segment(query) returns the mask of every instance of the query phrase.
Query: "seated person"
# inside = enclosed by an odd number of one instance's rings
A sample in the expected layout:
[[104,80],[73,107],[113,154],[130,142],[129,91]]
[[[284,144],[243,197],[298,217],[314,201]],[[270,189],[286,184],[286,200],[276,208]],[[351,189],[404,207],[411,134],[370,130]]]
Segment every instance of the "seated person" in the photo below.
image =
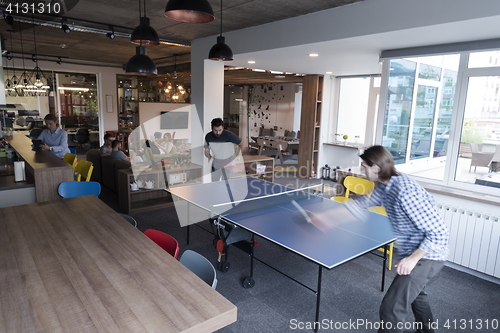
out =
[[112,151],[112,147],[111,145],[113,141],[113,139],[112,135],[107,133],[107,134],[104,135],[103,140],[104,138],[104,143],[100,148],[100,155],[101,157],[106,156],[110,156]]
[[157,144],[150,144],[152,143],[148,140],[147,139],[142,147],[143,150],[146,151],[148,147],[149,148],[151,149],[151,153],[156,155],[161,153],[159,149],[156,145]]
[[122,145],[121,141],[117,140],[113,140],[112,143],[112,151],[110,157],[114,159],[116,159],[122,161],[130,162],[130,158],[120,149],[122,149]]
[[167,154],[171,152],[174,146],[171,134],[168,132],[166,132],[163,137],[164,140],[161,143],[155,142],[156,145],[162,153]]
[[57,118],[52,114],[47,114],[44,119],[47,128],[42,131],[38,137],[38,140],[40,140],[44,143],[40,145],[42,150],[48,150],[58,157],[62,159],[66,153],[70,153],[68,146],[68,139],[67,132],[61,129],[58,122]]

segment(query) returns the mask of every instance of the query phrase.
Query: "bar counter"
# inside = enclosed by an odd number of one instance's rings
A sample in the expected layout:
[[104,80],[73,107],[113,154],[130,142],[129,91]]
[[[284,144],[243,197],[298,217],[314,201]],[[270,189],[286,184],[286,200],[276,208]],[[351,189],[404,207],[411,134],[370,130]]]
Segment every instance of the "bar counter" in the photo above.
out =
[[61,199],[57,192],[57,189],[60,183],[66,181],[73,181],[72,169],[70,165],[49,151],[33,151],[31,146],[32,144],[31,139],[20,133],[13,133],[13,135],[5,138],[9,144],[16,152],[19,158],[25,162],[26,177],[34,182],[36,195],[36,202],[40,202]]

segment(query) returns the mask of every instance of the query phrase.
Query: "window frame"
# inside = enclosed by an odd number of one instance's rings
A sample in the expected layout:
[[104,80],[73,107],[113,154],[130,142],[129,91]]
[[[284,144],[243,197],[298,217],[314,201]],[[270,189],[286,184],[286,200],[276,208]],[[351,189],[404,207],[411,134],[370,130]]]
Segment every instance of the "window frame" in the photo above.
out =
[[[457,181],[455,179],[458,163],[461,135],[465,113],[466,98],[469,78],[481,76],[500,76],[500,67],[484,67],[468,68],[469,54],[471,53],[485,51],[483,50],[473,50],[465,52],[452,52],[460,55],[454,101],[451,120],[447,154],[445,158],[445,167],[443,180],[432,179],[414,175],[411,176],[418,181],[429,184],[434,184],[455,189],[469,191],[462,194],[470,195],[474,192],[489,195],[499,196],[500,192],[498,188]],[[395,59],[403,59],[413,58],[410,56],[403,57],[385,58],[382,65],[382,78],[375,139],[376,144],[381,144],[384,125],[384,116],[386,105],[388,90],[390,64],[390,60]],[[423,79],[415,77],[414,97]],[[410,129],[413,125],[413,117],[414,112],[412,112],[412,119],[410,123]],[[418,163],[427,159],[425,158],[417,160],[412,160]],[[416,100],[412,100],[412,107],[414,107]],[[413,163],[407,157],[407,163]],[[408,140],[412,140],[410,134]],[[433,54],[438,56],[443,54]],[[428,84],[428,80],[424,80]]]

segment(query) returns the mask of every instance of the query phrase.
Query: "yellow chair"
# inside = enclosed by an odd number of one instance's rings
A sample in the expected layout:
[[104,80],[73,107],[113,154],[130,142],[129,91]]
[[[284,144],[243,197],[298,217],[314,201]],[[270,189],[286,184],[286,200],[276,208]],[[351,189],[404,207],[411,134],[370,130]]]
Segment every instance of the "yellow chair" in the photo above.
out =
[[92,162],[85,160],[79,160],[75,168],[77,176],[76,177],[76,181],[82,181],[82,177],[85,178],[85,181],[90,181],[91,175],[94,167]]
[[77,162],[77,155],[75,154],[70,153],[66,153],[64,157],[63,156],[63,160],[72,166],[72,172],[74,173]]
[[330,199],[345,203],[349,198],[349,193],[351,192],[355,193],[359,195],[365,195],[369,193],[373,190],[374,186],[374,182],[370,181],[366,179],[352,176],[347,176],[344,180],[344,185],[346,189],[344,196],[335,196]]
[[[394,242],[393,242],[389,244],[389,248],[386,253],[389,256],[388,261],[388,270],[392,270],[393,254]],[[370,211],[387,216],[387,213],[384,207],[380,206],[373,206],[368,208]],[[376,250],[383,252],[385,251],[385,248],[379,248]]]

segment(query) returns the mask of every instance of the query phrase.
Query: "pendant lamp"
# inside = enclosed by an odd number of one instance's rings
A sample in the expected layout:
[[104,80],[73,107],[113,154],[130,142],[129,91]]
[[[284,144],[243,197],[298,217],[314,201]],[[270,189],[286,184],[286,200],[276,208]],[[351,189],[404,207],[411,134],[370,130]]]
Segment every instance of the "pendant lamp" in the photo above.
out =
[[[131,38],[131,42],[135,44],[148,46],[149,45],[159,45],[159,37],[157,33],[150,25],[150,19],[146,15],[146,4],[144,0],[144,16],[140,17],[140,25],[136,27],[132,33]],[[139,13],[141,16],[141,4],[139,0]]]
[[217,42],[210,50],[208,58],[211,60],[224,61],[232,61],[233,59],[233,53],[229,46],[225,43],[225,37],[222,36],[222,0],[221,1],[221,6],[220,29],[220,34],[217,38]]
[[214,20],[214,15],[213,10],[208,0],[169,0],[166,6],[164,15],[169,18],[177,21],[189,23],[204,23],[209,22]]
[[26,95],[29,95],[29,92],[25,92],[26,89],[30,89],[33,86],[30,80],[29,76],[26,72],[25,64],[24,59],[24,52],[22,35],[22,31],[21,22],[19,22],[20,41],[21,45],[21,50],[23,62],[23,72],[19,78],[18,84],[14,87],[18,95],[22,97]]
[[136,47],[136,53],[128,62],[126,66],[126,74],[136,75],[151,76],[157,76],[157,68],[153,60],[146,55],[146,48],[141,45]]
[[[157,68],[152,59],[146,55],[146,48],[142,44],[143,37],[141,28],[139,29],[140,33],[140,45],[136,47],[136,55],[130,58],[126,66],[126,74],[134,75],[149,76],[157,76]],[[140,0],[139,1],[139,7],[140,5]]]
[[30,87],[31,91],[31,95],[36,96],[44,96],[48,95],[48,91],[51,87],[47,84],[47,80],[45,77],[38,64],[37,52],[37,48],[34,19],[34,14],[32,14],[33,22],[33,33],[34,39],[35,54],[32,58],[36,65],[33,71],[32,75],[30,79],[34,86]]
[[[7,78],[5,82],[5,90],[7,95],[10,96],[17,96],[17,94],[14,88],[17,83],[17,78],[15,75],[14,55],[10,56],[12,57],[7,56],[6,59],[8,60],[12,60],[12,66],[14,74],[13,78],[9,78],[8,69],[8,67],[5,68],[6,72],[5,75]],[[10,34],[10,40],[11,46],[10,50],[13,51],[12,40],[12,32],[13,31],[9,30]],[[10,51],[8,51],[9,55]]]

